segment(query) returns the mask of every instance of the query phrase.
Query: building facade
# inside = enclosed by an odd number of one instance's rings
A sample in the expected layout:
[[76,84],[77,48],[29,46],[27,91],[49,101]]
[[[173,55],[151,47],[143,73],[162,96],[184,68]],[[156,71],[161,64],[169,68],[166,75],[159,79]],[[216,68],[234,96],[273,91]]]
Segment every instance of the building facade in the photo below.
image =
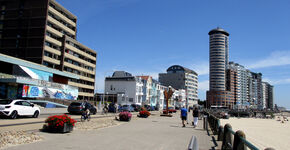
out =
[[194,71],[184,67],[177,65],[173,65],[167,69],[167,73],[160,73],[159,76],[159,81],[162,85],[166,86],[170,86],[177,90],[179,89],[183,89],[187,91],[187,96],[189,101],[193,101],[190,103],[195,103],[196,105],[198,98],[198,74]]
[[[227,78],[233,78],[231,77],[227,77],[227,69],[229,69],[229,43],[229,33],[221,28],[217,28],[212,30],[208,33],[209,37],[209,49],[210,53],[209,59],[210,57],[209,64],[210,64],[209,69],[209,91],[207,91],[207,107],[213,107],[211,106],[218,107],[216,106],[223,107],[233,108],[233,107],[235,100],[235,96],[238,96],[233,90],[231,86],[233,86],[230,81],[227,81]],[[228,72],[233,75],[234,75],[232,71]],[[236,92],[238,92],[237,90],[236,88]]]
[[[78,96],[78,87],[68,85],[69,79],[79,79],[79,76],[69,73],[61,72],[61,71],[45,67],[45,66],[13,57],[4,54],[0,54],[0,99],[17,99],[40,100],[56,100],[54,99],[62,100],[77,100]],[[47,104],[43,107],[47,107]]]
[[37,0],[39,1],[31,0],[0,0],[1,11],[0,22],[0,53],[22,59],[46,66],[55,69],[65,72],[76,74],[80,77],[78,80],[74,79],[70,79],[68,83],[70,85],[78,87],[79,91],[79,95],[78,99],[84,99],[93,100],[94,94],[95,75],[96,57],[97,56],[96,52],[80,43],[76,39],[76,33],[77,19],[75,15],[74,15],[54,0]]
[[229,33],[222,29],[219,28],[211,30],[208,34],[209,34],[209,42],[210,48],[209,46],[210,54],[210,82],[209,90],[220,91],[225,91],[226,89],[226,70],[228,66],[228,54],[229,50],[228,45],[228,39]]
[[105,93],[112,94],[117,94],[117,102],[119,105],[123,105],[128,104],[126,105],[132,104],[136,104],[141,105],[143,100],[142,101],[143,91],[142,92],[143,84],[141,79],[142,78],[133,76],[129,73],[124,71],[115,71],[112,76],[113,77],[106,77],[105,80]]
[[249,70],[248,70],[243,66],[237,63],[231,62],[229,62],[229,68],[235,71],[236,73],[236,77],[235,75],[234,81],[236,86],[235,87],[235,94],[236,94],[235,98],[235,102],[236,108],[241,109],[245,109],[243,108],[249,107],[249,81],[247,80],[251,79],[249,77]]
[[142,94],[143,92],[142,101],[142,105],[147,104],[145,105],[150,105],[151,103],[150,101],[152,97],[152,83],[153,85],[152,81],[153,83],[152,79],[153,80],[151,76],[138,76],[136,77],[140,77],[143,85],[142,88]]
[[263,98],[262,103],[263,101],[262,105],[262,109],[269,109],[273,110],[274,108],[273,92],[273,86],[271,85],[267,82],[262,82],[262,87],[263,95],[262,100]]

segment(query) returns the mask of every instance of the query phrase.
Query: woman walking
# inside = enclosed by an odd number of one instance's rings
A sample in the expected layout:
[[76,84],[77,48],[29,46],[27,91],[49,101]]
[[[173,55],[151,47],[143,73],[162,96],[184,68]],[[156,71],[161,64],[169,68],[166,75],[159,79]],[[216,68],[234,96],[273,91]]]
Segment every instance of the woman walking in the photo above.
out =
[[197,107],[195,107],[193,111],[194,124],[194,128],[197,126],[198,122],[199,115],[199,111]]

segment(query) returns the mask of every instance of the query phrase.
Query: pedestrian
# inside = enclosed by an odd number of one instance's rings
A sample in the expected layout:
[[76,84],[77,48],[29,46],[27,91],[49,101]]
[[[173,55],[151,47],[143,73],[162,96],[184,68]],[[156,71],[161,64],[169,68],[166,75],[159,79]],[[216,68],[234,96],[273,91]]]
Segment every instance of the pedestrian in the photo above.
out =
[[194,125],[194,129],[196,127],[198,123],[198,119],[200,114],[199,115],[199,111],[197,107],[195,107],[193,111]]
[[118,109],[118,105],[119,104],[115,103],[114,108],[115,109],[114,112],[117,113]]
[[181,115],[180,115],[182,122],[183,127],[185,127],[185,122],[187,119],[187,109],[183,106],[181,109]]

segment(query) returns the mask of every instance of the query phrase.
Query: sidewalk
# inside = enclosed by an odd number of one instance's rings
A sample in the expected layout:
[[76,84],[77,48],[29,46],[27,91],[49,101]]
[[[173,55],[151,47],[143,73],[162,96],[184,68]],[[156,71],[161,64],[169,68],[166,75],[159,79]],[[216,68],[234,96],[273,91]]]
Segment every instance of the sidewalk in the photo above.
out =
[[[95,130],[75,130],[71,133],[67,134],[53,134],[40,132],[39,134],[44,137],[44,141],[8,148],[8,150],[15,150],[19,149],[23,150],[38,149],[46,150],[55,149],[68,149],[77,150],[81,149],[92,150],[99,149],[106,150],[115,149],[120,150],[124,149],[129,150],[133,149],[154,150],[179,150],[186,149],[193,134],[196,136],[199,144],[199,149],[206,149],[208,150],[215,146],[210,136],[208,136],[207,132],[202,129],[202,121],[200,120],[197,128],[193,128],[189,123],[185,128],[182,127],[180,118],[178,113],[171,117],[161,117],[157,114],[146,119],[140,118],[136,120],[134,119],[129,122],[122,123],[121,125],[111,127]],[[188,122],[192,122],[192,117],[190,117]]]

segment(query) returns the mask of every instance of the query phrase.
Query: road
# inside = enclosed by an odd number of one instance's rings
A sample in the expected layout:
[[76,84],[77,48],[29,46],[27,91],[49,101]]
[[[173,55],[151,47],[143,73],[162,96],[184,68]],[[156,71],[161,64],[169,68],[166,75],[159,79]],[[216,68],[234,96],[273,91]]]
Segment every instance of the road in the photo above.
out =
[[[15,119],[7,119],[1,118],[0,125],[0,132],[12,130],[16,131],[25,130],[36,130],[41,129],[43,125],[46,118],[50,116],[58,114],[58,115],[66,113],[68,113],[66,108],[43,108],[42,110],[41,108],[41,113],[39,117],[40,118],[22,117]],[[109,113],[106,115],[102,115],[99,111],[96,115],[92,115],[92,118],[97,118],[109,116],[115,115]],[[80,120],[80,115],[69,115],[73,118],[78,120],[79,118]]]
[[[108,150],[116,149],[121,150],[141,149],[146,150],[177,150],[186,149],[193,134],[197,137],[200,149],[212,149],[214,145],[211,138],[202,128],[202,123],[200,120],[198,127],[194,129],[191,125],[187,125],[187,127],[183,128],[180,121],[179,114],[175,114],[174,117],[160,117],[159,115],[151,116],[146,119],[141,118],[136,120],[132,120],[117,126],[110,127],[96,130],[76,130],[71,133],[65,134],[53,134],[40,132],[39,134],[44,137],[44,140],[39,142],[12,147],[11,147],[6,150],[28,150],[35,149],[48,150],[54,149],[56,150],[65,149],[80,150],[78,149],[95,150],[97,149]],[[192,121],[192,117],[188,120]]]

